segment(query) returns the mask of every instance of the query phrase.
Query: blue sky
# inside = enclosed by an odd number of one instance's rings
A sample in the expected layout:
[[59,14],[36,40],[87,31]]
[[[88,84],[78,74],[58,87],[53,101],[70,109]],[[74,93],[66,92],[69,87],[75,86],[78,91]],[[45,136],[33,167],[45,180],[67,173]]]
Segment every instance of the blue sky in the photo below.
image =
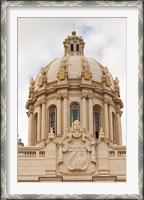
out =
[[29,82],[32,77],[35,79],[41,68],[45,66],[50,62],[58,57],[62,57],[64,53],[63,42],[66,37],[71,34],[73,28],[73,24],[75,24],[75,28],[77,35],[82,36],[85,42],[85,46],[84,53],[86,57],[90,57],[95,59],[99,61],[102,65],[108,67],[109,70],[113,77],[113,78],[118,77],[120,81],[121,98],[124,104],[122,119],[123,143],[126,144],[126,18],[19,18],[18,21],[18,133],[23,142],[27,145],[28,127],[28,118],[26,114],[27,111],[25,107],[26,102],[28,98]]

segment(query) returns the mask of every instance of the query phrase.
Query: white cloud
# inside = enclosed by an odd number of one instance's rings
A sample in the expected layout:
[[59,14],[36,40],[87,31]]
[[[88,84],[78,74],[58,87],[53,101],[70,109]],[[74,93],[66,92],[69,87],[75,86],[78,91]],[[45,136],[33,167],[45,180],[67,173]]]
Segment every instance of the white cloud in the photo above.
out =
[[[126,106],[126,18],[19,18],[18,25],[18,133],[26,145],[27,144],[28,130],[28,118],[26,112],[25,105],[28,97],[29,81],[32,77],[35,79],[41,68],[41,67],[45,66],[50,62],[56,58],[62,57],[64,53],[63,44],[64,39],[69,35],[70,35],[73,29],[73,24],[75,24],[75,28],[77,35],[81,35],[85,42],[85,56],[94,58],[99,61],[102,65],[107,66],[110,72],[114,78],[118,76],[120,80],[121,94],[121,98]],[[125,144],[126,131],[125,127],[126,125],[126,107],[125,105],[122,119],[123,135]]]

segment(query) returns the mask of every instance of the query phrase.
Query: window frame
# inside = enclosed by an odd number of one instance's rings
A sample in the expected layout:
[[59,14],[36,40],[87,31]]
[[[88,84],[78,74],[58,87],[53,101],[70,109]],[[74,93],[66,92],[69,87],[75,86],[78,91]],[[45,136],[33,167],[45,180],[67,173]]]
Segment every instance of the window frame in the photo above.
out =
[[72,123],[74,122],[71,118],[71,109],[73,105],[77,105],[78,107],[78,112],[79,110],[78,117],[78,118],[74,120],[79,120],[80,122],[80,104],[77,102],[75,101],[71,103],[70,106],[70,120],[69,118],[70,122],[70,127],[72,127]]
[[38,140],[38,113],[37,111],[34,115],[34,141],[37,142]]
[[[100,138],[99,137],[100,130],[101,126],[101,110],[102,110],[100,106],[96,104],[93,106],[93,134],[96,139]],[[98,113],[99,114],[98,121],[98,122],[97,121],[97,116],[95,115]],[[97,122],[98,123],[98,133],[97,132]],[[96,113],[95,109],[96,110],[97,108],[99,112],[98,112]]]
[[[56,105],[52,104],[54,105],[49,106],[48,111],[48,123],[49,127],[48,128],[49,132],[51,132],[51,127],[55,127],[53,128],[53,132],[56,136],[57,134],[57,109]],[[51,120],[51,114],[52,114],[55,113],[54,118],[55,118],[54,122],[55,126],[51,126],[52,121]],[[55,109],[55,112],[51,112],[52,109]]]

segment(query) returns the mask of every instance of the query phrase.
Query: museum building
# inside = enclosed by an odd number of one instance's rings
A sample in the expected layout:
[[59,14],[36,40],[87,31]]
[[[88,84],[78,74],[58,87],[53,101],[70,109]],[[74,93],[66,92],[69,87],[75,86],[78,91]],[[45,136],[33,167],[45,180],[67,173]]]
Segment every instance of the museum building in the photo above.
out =
[[24,146],[20,139],[18,143],[18,181],[126,181],[126,146],[122,145],[122,138],[121,119],[123,104],[120,95],[119,81],[117,77],[114,80],[107,67],[102,66],[97,60],[84,56],[84,48],[85,44],[83,38],[78,36],[74,30],[71,35],[66,38],[63,43],[64,47],[64,56],[53,61],[43,68],[35,79],[31,78],[29,89],[29,97],[26,103],[27,115],[29,119],[28,130],[28,146]]

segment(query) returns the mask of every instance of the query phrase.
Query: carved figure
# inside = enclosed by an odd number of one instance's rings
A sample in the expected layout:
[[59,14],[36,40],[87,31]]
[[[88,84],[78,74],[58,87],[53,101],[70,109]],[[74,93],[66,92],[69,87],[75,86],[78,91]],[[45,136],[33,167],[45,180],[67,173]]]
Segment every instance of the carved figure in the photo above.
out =
[[116,77],[114,81],[115,85],[115,95],[118,97],[120,97],[120,90],[119,83],[119,79]]
[[90,80],[91,76],[90,69],[89,68],[85,68],[84,71],[84,76],[85,80]]
[[111,82],[111,78],[108,73],[109,72],[107,67],[106,66],[103,70],[103,78],[102,76],[103,82],[105,82],[108,87],[110,87],[112,83]]
[[33,96],[34,92],[34,82],[33,77],[30,81],[29,92],[29,98],[31,98]]
[[44,82],[45,76],[45,68],[42,67],[41,70],[41,74],[38,79],[38,86],[41,87],[42,87]]
[[60,68],[59,73],[58,71],[58,76],[59,80],[64,80],[65,78],[65,69],[64,68]]

